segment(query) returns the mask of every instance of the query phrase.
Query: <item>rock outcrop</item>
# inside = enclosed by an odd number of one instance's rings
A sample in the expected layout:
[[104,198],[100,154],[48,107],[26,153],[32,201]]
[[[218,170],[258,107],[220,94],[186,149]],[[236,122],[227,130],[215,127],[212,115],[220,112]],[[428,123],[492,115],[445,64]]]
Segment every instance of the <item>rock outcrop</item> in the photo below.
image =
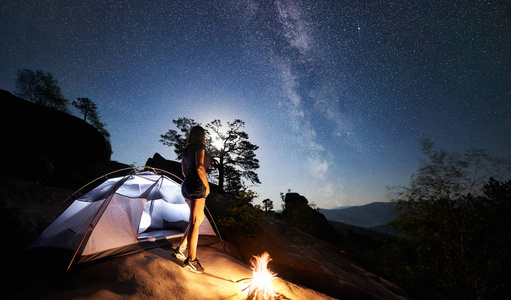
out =
[[93,126],[81,119],[67,113],[33,103],[15,96],[7,91],[0,90],[0,125],[3,140],[0,152],[4,158],[4,169],[12,176],[32,181],[71,189],[78,188],[92,179],[103,174],[101,172],[124,166],[110,161],[110,157],[112,152],[110,143]]
[[183,174],[182,176],[181,164],[178,162],[165,159],[165,158],[158,153],[155,153],[152,158],[148,158],[148,159],[145,164],[145,166],[149,166],[155,168],[164,170],[169,172],[177,176],[181,179],[184,179]]
[[325,216],[308,204],[308,200],[303,196],[296,193],[287,193],[284,198],[285,206],[284,210],[282,212],[282,219],[301,230],[330,243],[336,246],[340,246],[340,242],[338,234],[334,228],[329,223]]

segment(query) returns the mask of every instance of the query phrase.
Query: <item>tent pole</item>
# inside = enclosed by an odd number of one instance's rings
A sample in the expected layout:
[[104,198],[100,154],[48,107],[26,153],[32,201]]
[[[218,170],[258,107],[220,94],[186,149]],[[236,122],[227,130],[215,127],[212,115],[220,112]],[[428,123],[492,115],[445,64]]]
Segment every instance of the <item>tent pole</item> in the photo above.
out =
[[92,223],[90,223],[88,228],[80,242],[79,245],[76,250],[67,268],[67,272],[70,269],[84,241],[87,236],[87,235],[92,227]]
[[218,235],[223,246],[225,247],[225,245],[220,233],[220,232],[213,217],[211,213],[205,204],[205,208],[209,215]]

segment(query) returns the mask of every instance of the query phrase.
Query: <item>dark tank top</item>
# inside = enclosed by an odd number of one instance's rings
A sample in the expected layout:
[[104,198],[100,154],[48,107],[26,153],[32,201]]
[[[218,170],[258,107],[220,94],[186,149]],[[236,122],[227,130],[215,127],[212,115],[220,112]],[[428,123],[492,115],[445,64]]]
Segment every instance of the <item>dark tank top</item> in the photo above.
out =
[[198,150],[203,149],[205,149],[205,145],[199,143],[195,143],[187,146],[184,151],[182,156],[187,168],[187,176],[198,176],[197,170],[197,166],[195,158],[195,154]]

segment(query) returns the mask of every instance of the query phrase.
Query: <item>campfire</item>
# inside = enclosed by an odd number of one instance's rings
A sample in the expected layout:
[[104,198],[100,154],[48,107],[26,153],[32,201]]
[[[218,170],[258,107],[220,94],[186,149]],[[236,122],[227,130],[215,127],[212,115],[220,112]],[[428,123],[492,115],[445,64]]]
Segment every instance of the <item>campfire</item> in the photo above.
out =
[[268,269],[267,266],[271,259],[268,253],[265,252],[259,256],[253,256],[255,260],[252,260],[253,277],[244,279],[242,280],[247,281],[246,285],[243,289],[243,291],[247,292],[247,299],[254,300],[285,299],[285,296],[276,292],[272,285],[273,280],[277,274]]

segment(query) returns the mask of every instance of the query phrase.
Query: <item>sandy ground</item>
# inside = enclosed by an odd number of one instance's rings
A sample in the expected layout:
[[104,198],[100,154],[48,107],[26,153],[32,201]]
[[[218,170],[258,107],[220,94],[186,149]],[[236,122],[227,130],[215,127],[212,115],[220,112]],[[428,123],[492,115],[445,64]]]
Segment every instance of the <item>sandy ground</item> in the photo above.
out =
[[[158,248],[123,257],[116,258],[83,267],[78,266],[64,275],[55,276],[50,274],[32,282],[7,297],[11,299],[247,299],[247,294],[243,290],[246,286],[247,281],[235,282],[241,279],[252,277],[252,271],[250,267],[227,254],[221,249],[221,244],[199,248],[198,254],[202,264],[206,269],[203,274],[194,274],[182,268],[179,260],[170,257],[170,250]],[[281,295],[281,299],[334,299],[325,295],[281,279],[274,279],[273,285],[277,292]],[[271,261],[269,266],[271,270]]]

